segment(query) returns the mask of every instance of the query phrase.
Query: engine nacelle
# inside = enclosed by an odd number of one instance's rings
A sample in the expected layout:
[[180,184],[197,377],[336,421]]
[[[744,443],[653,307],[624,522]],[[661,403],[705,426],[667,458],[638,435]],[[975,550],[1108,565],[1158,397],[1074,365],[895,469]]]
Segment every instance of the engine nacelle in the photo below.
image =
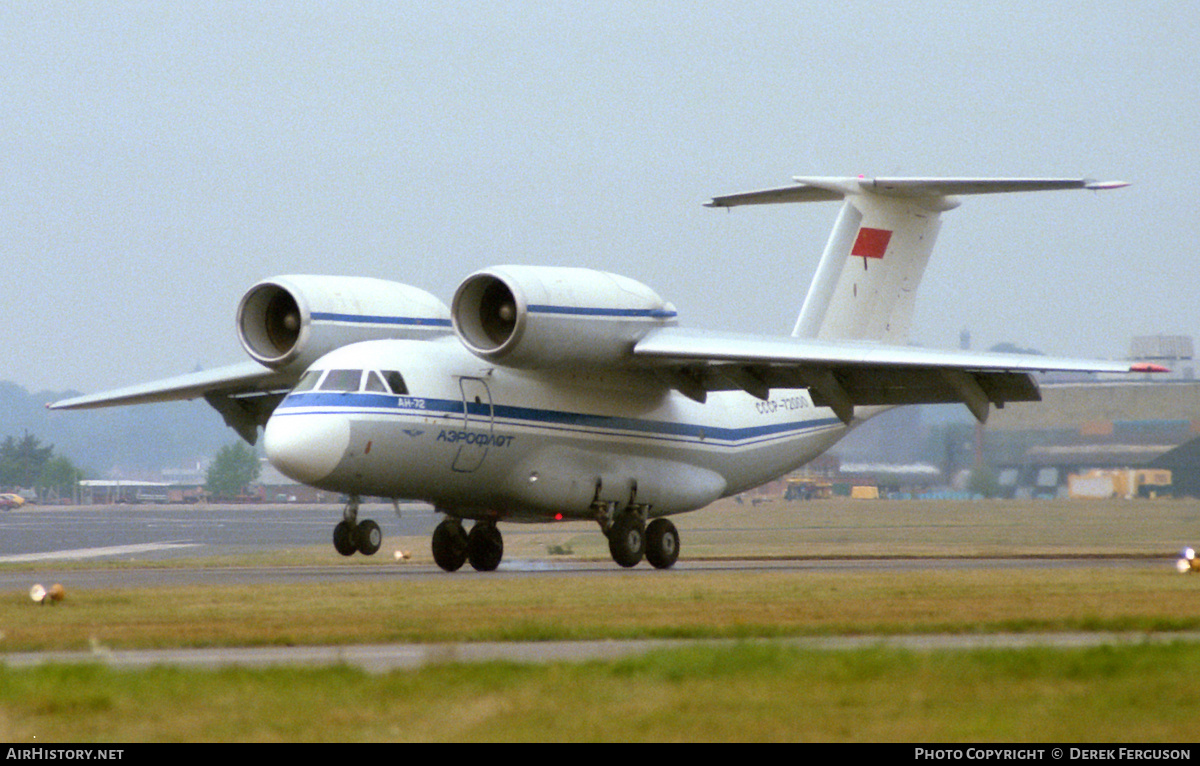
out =
[[643,284],[615,274],[579,268],[522,266],[499,266],[480,271],[466,278],[455,292],[451,312],[454,329],[460,340],[471,352],[487,360],[513,367],[537,368],[585,364],[615,363],[629,358],[629,349],[650,330],[675,322],[676,309]]
[[418,339],[447,334],[451,326],[448,309],[443,302],[427,292],[408,285],[373,278],[308,275],[288,275],[267,279],[255,285],[243,296],[237,311],[238,338],[249,355],[266,366],[276,369],[295,367],[302,369],[333,349],[355,342],[387,338]]

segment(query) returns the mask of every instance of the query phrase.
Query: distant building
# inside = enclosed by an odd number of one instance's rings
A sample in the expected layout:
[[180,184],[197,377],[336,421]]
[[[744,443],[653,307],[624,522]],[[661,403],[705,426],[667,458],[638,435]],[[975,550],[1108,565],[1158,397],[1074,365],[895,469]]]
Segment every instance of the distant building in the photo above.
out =
[[[1012,403],[992,413],[983,432],[985,461],[1003,472],[1002,482],[1018,494],[1044,495],[1065,492],[1068,476],[1093,470],[1162,467],[1159,458],[1200,436],[1200,382],[1169,380],[1158,382],[1105,382],[1043,385],[1041,403]],[[1180,487],[1185,475],[1179,474]]]
[[1155,363],[1169,368],[1170,372],[1160,376],[1174,380],[1194,380],[1195,374],[1193,340],[1190,336],[1168,335],[1138,336],[1132,339],[1129,358],[1133,361],[1141,361]]

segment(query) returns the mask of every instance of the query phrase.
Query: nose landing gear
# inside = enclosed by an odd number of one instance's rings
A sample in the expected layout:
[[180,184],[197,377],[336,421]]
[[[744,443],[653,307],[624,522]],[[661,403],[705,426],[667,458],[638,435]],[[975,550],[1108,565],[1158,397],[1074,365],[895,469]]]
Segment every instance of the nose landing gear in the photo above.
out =
[[357,521],[357,515],[359,500],[357,496],[352,496],[344,509],[343,520],[336,525],[333,532],[333,544],[338,553],[344,556],[349,556],[357,552],[367,555],[373,555],[380,549],[382,541],[382,531],[378,524],[372,520]]

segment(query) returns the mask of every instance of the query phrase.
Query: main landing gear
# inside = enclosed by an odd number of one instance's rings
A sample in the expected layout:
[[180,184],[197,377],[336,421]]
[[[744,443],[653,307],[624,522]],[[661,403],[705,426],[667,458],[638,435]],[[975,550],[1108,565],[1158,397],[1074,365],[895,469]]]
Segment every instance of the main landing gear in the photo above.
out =
[[[600,523],[608,539],[610,552],[616,564],[628,568],[636,566],[644,559],[657,569],[668,569],[676,563],[680,548],[679,534],[673,523],[664,518],[656,518],[647,525],[638,511],[624,511],[603,517]],[[477,521],[468,532],[459,518],[448,517],[437,525],[432,536],[432,554],[438,566],[448,572],[458,571],[468,561],[476,571],[495,571],[503,558],[503,538],[494,521],[490,520]]]
[[374,520],[357,521],[357,515],[360,499],[356,496],[352,496],[345,507],[343,520],[336,525],[333,532],[333,543],[336,550],[343,556],[349,556],[357,552],[367,555],[374,555],[382,545],[382,530]]
[[611,522],[605,530],[609,543],[610,554],[616,563],[623,567],[630,568],[636,566],[644,558],[656,568],[665,569],[674,565],[678,558],[680,547],[678,532],[673,523],[664,518],[658,518],[646,525],[640,514],[632,511],[626,511],[614,515]]
[[435,529],[432,539],[433,558],[440,568],[448,572],[456,571],[469,561],[476,571],[493,571],[499,567],[503,554],[503,538],[494,521],[484,520],[476,522],[468,533],[463,527],[461,520],[454,518],[446,518]]

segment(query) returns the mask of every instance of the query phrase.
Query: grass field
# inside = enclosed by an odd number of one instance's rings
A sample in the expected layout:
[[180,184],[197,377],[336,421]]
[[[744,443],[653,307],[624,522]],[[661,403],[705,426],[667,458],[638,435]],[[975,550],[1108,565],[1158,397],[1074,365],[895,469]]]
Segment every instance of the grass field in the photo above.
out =
[[[1200,576],[1180,576],[1171,566],[1173,554],[1200,531],[1200,504],[1180,501],[1088,503],[916,503],[832,502],[722,506],[680,518],[684,557],[735,556],[1126,556],[1145,557],[1145,566],[1044,567],[903,570],[863,567],[860,571],[622,572],[575,577],[492,577],[470,573],[354,584],[70,590],[67,600],[53,607],[34,607],[24,593],[0,594],[0,647],[6,652],[55,649],[678,637],[748,639],[732,646],[700,646],[618,661],[524,666],[501,663],[444,666],[374,675],[347,668],[118,671],[92,665],[0,670],[0,740],[35,741],[665,740],[978,741],[1193,741],[1200,733],[1200,698],[1194,673],[1200,666],[1200,645],[1192,643],[1083,649],[918,651],[883,649],[816,651],[750,640],[789,636],[1078,631],[1121,631],[1161,635],[1200,630]],[[506,555],[545,559],[550,546],[604,558],[603,540],[591,526],[506,527]],[[336,561],[325,551],[274,554],[299,563]],[[389,540],[387,546],[410,546],[417,562],[427,559],[427,541]],[[406,566],[379,557],[344,561],[343,566]],[[203,561],[208,567],[262,562]]]
[[811,652],[770,644],[720,649],[697,647],[611,662],[522,666],[503,663],[440,666],[373,676],[350,668],[189,671],[161,667],[131,674],[94,666],[63,666],[18,672],[0,669],[0,738],[7,742],[270,741],[629,741],[1106,742],[1195,742],[1199,701],[1193,674],[1200,663],[1197,645],[1103,649],[942,652],[891,651]]

